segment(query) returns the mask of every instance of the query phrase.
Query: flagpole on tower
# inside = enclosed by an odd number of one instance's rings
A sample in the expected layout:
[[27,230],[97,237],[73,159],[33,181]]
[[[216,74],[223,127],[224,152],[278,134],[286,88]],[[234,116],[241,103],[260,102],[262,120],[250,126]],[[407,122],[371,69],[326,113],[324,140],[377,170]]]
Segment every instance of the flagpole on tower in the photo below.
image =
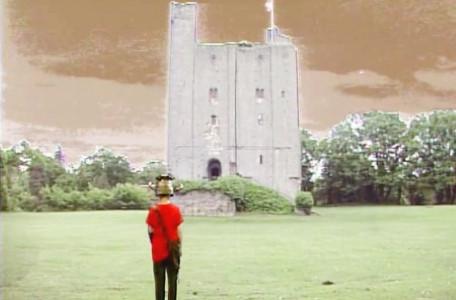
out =
[[274,15],[274,0],[266,0],[266,1],[265,5],[267,10],[270,14],[270,27],[272,30],[275,26]]
[[274,10],[274,0],[266,0],[265,6],[267,11],[270,13],[270,28],[268,29],[269,35],[269,36],[268,40],[273,42],[274,41],[275,33],[275,29]]
[[274,0],[271,0],[271,28],[274,29],[275,27],[275,23],[274,8]]

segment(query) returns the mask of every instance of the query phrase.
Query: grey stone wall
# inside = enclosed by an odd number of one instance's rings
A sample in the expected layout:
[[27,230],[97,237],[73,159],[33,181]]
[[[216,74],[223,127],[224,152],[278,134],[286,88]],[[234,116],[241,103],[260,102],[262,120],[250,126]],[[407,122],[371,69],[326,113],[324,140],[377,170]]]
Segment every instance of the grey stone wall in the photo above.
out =
[[193,138],[192,134],[193,120],[192,110],[193,106],[194,62],[195,55],[194,50],[196,43],[196,19],[197,7],[193,4],[184,4],[171,2],[170,6],[169,29],[169,46],[168,83],[168,108],[167,112],[168,126],[167,160],[170,168],[179,178],[191,178],[193,165]]
[[[234,96],[230,90],[229,80],[234,69],[232,62],[230,61],[229,48],[222,44],[199,44],[196,49],[195,68],[195,75],[194,95],[195,99],[194,106],[194,124],[193,128],[194,146],[194,168],[193,179],[205,179],[207,176],[207,164],[210,159],[218,159],[221,163],[223,175],[228,175],[229,171],[230,155],[228,150],[234,146],[234,141],[229,139],[235,129],[234,116],[229,112],[233,111]],[[211,89],[215,89],[214,98],[211,99],[210,92]],[[216,117],[215,124],[213,124],[212,116]]]
[[185,216],[234,216],[236,211],[234,202],[229,197],[222,193],[199,191],[195,191],[184,194],[177,194],[172,200],[173,203],[177,205]]

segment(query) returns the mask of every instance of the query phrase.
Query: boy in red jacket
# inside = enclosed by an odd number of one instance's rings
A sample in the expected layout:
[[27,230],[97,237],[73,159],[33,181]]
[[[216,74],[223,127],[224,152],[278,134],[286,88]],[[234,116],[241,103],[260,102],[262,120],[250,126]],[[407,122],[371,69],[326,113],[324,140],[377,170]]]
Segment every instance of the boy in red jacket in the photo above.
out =
[[177,278],[180,264],[181,248],[181,236],[179,226],[183,221],[183,219],[179,208],[170,202],[170,197],[173,196],[173,188],[172,181],[174,178],[169,174],[157,176],[155,187],[149,182],[149,186],[155,190],[156,194],[159,198],[157,204],[150,208],[146,221],[152,248],[152,255],[154,270],[156,300],[165,300],[165,273],[167,273],[168,281],[168,300],[175,300],[177,296]]

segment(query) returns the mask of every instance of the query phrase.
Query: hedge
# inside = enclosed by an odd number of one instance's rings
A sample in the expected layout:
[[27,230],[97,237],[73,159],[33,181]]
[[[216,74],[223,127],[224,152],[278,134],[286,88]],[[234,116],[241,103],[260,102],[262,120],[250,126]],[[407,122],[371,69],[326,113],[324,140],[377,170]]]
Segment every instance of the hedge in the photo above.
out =
[[224,193],[232,199],[236,204],[236,210],[239,212],[253,212],[276,213],[282,214],[291,213],[293,210],[293,205],[284,197],[272,189],[257,184],[247,179],[235,176],[228,176],[219,178],[213,181],[178,181],[177,184],[183,183],[184,188],[179,192],[183,194],[196,190],[205,191],[216,191]]

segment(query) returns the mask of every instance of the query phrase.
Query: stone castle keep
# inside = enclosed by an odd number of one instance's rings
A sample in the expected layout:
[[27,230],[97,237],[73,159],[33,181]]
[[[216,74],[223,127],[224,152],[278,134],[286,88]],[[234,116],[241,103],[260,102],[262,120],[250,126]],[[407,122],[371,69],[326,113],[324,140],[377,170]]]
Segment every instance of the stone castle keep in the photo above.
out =
[[277,27],[267,29],[265,35],[265,43],[232,42],[218,44],[197,42],[197,3],[170,3],[169,35],[167,160],[170,171],[179,179],[214,179],[218,177],[237,174],[274,189],[293,200],[300,187],[300,152],[298,100],[298,73],[297,50],[289,38],[281,34]]

